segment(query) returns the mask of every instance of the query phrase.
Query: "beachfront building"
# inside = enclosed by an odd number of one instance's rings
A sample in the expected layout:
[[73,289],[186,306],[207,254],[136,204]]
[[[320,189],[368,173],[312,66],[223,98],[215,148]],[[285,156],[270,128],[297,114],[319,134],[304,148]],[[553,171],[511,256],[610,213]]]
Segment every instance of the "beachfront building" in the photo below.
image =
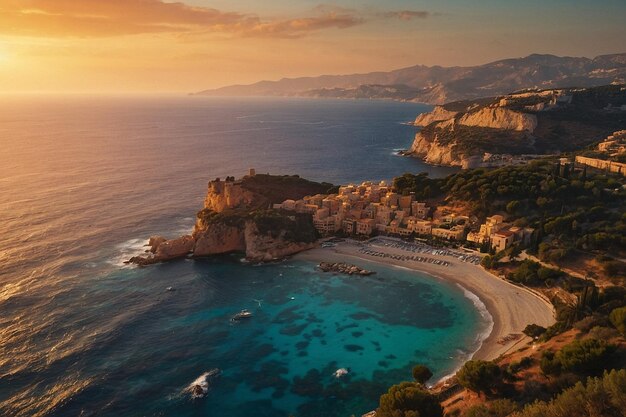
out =
[[490,217],[487,217],[485,223],[481,225],[479,231],[472,231],[468,233],[466,240],[481,245],[485,243],[490,241],[490,237],[504,227],[504,220],[503,216],[499,215],[495,215]]
[[368,236],[372,235],[375,229],[375,220],[373,219],[361,219],[356,221],[356,234]]
[[494,233],[490,237],[491,248],[497,252],[508,248],[516,244],[526,246],[530,244],[535,233],[534,228],[525,228],[513,226],[514,227],[505,227]]
[[[378,183],[364,182],[358,186],[353,184],[341,186],[336,194],[308,196],[298,200],[286,200],[280,204],[275,204],[273,208],[312,214],[315,228],[323,236],[331,235],[341,230],[345,234],[350,235],[354,234],[368,236],[378,232],[408,236],[414,234],[426,236],[431,234],[432,223],[425,220],[432,209],[424,202],[415,201],[414,193],[402,195],[395,192],[383,181]],[[450,233],[456,237],[459,232]]]
[[465,229],[463,225],[456,225],[451,227],[432,227],[431,232],[432,236],[447,240],[452,240],[459,241],[463,240],[464,234]]
[[491,247],[497,252],[501,251],[509,247],[513,244],[515,238],[515,234],[509,230],[503,230],[495,233],[490,236],[491,242]]

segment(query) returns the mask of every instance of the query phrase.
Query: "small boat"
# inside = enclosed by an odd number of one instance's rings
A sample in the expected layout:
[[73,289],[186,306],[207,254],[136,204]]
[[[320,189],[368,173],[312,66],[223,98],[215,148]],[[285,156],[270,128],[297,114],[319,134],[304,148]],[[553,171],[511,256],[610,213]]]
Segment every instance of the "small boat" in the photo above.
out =
[[333,374],[334,377],[336,378],[340,378],[348,374],[349,373],[348,369],[344,368],[338,368]]
[[251,312],[246,309],[243,309],[238,313],[234,315],[231,319],[231,321],[238,321],[244,319],[250,318],[254,315]]
[[171,286],[168,286],[166,289],[166,291],[171,292],[171,291],[175,291],[175,288]]

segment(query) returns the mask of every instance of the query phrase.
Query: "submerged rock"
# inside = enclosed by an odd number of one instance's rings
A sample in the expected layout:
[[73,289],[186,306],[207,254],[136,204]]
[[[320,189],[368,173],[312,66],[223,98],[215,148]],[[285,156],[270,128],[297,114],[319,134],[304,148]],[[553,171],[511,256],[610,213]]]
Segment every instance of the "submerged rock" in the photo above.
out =
[[324,272],[336,272],[345,274],[350,275],[357,275],[366,276],[370,275],[375,274],[375,272],[360,268],[355,265],[343,263],[335,263],[321,262],[317,267]]

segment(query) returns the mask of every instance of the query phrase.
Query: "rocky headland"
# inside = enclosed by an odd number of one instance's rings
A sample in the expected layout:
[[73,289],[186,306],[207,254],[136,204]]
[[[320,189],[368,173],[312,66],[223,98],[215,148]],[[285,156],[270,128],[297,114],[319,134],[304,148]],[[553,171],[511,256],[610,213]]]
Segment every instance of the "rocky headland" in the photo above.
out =
[[172,239],[156,236],[151,237],[148,243],[149,248],[145,255],[132,257],[128,262],[143,266],[185,257],[201,257],[236,252],[244,253],[248,260],[254,262],[263,262],[279,259],[313,247],[318,239],[310,214],[287,212],[273,208],[273,205],[288,199],[300,199],[305,196],[329,192],[333,188],[332,184],[308,181],[296,176],[274,176],[267,174],[256,175],[253,172],[237,181],[232,177],[210,181],[203,208],[197,213],[195,226],[191,234]]
[[416,135],[411,147],[401,153],[421,158],[430,164],[456,166],[467,168],[494,166],[520,162],[538,156],[579,150],[601,139],[615,130],[626,125],[626,111],[622,110],[626,100],[626,89],[624,85],[610,85],[601,87],[540,90],[527,90],[502,96],[468,101],[453,102],[435,107],[431,112],[419,115],[413,124],[422,128]]

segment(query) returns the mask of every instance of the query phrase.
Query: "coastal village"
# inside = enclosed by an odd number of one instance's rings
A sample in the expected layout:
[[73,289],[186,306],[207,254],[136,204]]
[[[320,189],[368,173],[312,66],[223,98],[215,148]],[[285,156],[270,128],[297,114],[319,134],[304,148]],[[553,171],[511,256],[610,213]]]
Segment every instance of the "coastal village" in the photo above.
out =
[[339,187],[338,193],[325,195],[319,194],[298,200],[286,200],[279,204],[275,204],[272,208],[301,213],[312,214],[314,227],[323,236],[332,236],[338,234],[369,237],[375,234],[383,234],[404,237],[430,238],[461,243],[467,241],[479,246],[488,244],[496,252],[503,250],[517,243],[526,244],[530,243],[535,229],[518,227],[508,224],[503,216],[499,215],[488,217],[478,230],[471,231],[469,217],[451,212],[445,208],[435,208],[422,201],[416,201],[414,194],[402,195],[394,192],[393,188],[384,181],[376,183],[367,181],[357,185],[352,184]]

